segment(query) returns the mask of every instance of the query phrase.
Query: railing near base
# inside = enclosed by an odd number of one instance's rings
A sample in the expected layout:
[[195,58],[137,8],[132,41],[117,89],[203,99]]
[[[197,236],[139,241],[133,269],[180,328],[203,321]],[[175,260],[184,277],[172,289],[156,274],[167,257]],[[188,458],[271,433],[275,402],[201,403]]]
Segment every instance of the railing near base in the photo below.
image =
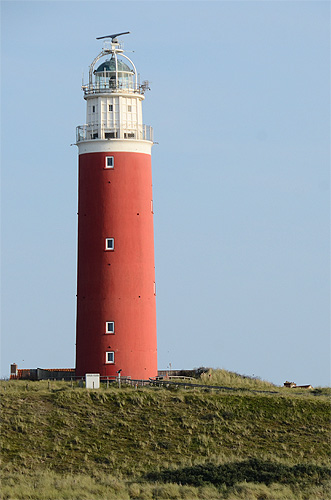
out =
[[[264,390],[260,390],[248,388],[239,388],[223,386],[218,386],[194,383],[190,381],[183,381],[183,382],[166,379],[161,380],[157,377],[146,380],[142,379],[131,379],[131,377],[117,376],[100,376],[100,382],[107,385],[107,389],[111,383],[111,385],[115,385],[119,387],[123,385],[129,385],[135,388],[148,386],[151,387],[164,387],[170,389],[191,389],[195,390],[198,389],[206,391],[221,391],[244,392],[268,394],[276,394],[280,391]],[[69,374],[61,378],[57,377],[52,377],[50,372],[48,377],[40,379],[32,378],[21,379],[27,382],[35,380],[48,380],[49,388],[50,388],[50,381],[61,381],[70,382],[72,388],[74,382],[79,382],[80,387],[84,387],[85,377],[83,376],[76,376]],[[19,377],[11,377],[10,379],[17,378]]]

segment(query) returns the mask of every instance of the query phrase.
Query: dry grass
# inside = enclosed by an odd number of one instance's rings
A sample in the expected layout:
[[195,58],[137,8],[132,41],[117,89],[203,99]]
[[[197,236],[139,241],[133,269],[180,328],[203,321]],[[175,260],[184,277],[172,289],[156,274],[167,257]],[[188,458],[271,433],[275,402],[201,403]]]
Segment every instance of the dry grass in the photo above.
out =
[[254,392],[262,389],[261,381],[246,381],[254,385],[243,387],[240,376],[217,371],[211,374],[212,384],[246,389],[242,391],[207,392],[199,389],[148,388],[143,389],[104,387],[98,391],[87,391],[63,382],[43,382],[4,381],[0,383],[2,406],[1,452],[3,464],[2,499],[96,500],[117,498],[121,499],[206,498],[276,498],[316,499],[328,498],[329,492],[324,484],[296,488],[292,485],[238,483],[231,486],[206,484],[198,486],[148,481],[144,478],[148,472],[164,469],[177,469],[206,463],[221,464],[238,462],[249,457],[286,465],[309,464],[325,466],[329,464],[330,440],[329,403],[326,389],[302,394],[276,388],[265,394]]
[[274,483],[269,485],[245,482],[237,484],[233,487],[225,487],[217,488],[211,484],[198,487],[169,483],[169,484],[133,482],[105,474],[100,474],[96,477],[92,477],[87,474],[62,474],[49,471],[44,472],[24,474],[17,472],[4,476],[2,483],[2,500],[9,500],[149,500],[180,499],[191,500],[199,499],[212,500],[268,500],[325,500],[331,497],[331,485],[323,485],[308,487],[303,492],[286,485]]
[[266,390],[273,391],[278,390],[280,388],[271,383],[260,379],[248,376],[242,375],[222,369],[209,369],[208,372],[202,374],[200,378],[202,383],[208,385],[221,386],[245,389],[256,390]]

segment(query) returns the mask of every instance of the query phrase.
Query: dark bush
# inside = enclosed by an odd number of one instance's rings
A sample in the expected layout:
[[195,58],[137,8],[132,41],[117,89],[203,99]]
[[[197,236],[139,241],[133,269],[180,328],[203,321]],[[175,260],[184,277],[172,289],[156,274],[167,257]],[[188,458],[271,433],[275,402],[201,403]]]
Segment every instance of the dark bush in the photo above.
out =
[[169,469],[158,472],[152,472],[147,475],[147,479],[151,481],[157,481],[179,483],[187,485],[200,486],[207,484],[232,486],[239,482],[247,481],[246,482],[262,483],[269,485],[276,482],[286,484],[300,484],[304,483],[319,484],[323,481],[331,477],[331,471],[326,467],[302,464],[291,467],[283,464],[269,462],[253,458],[245,461],[225,464],[221,465],[207,464],[199,465],[173,470]]

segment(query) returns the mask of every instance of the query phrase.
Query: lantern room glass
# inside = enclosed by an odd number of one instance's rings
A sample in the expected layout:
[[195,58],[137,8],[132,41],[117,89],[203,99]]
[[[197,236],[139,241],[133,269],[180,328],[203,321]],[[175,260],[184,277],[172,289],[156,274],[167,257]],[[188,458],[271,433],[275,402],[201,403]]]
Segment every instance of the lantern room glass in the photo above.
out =
[[134,89],[134,71],[126,64],[118,58],[113,57],[104,62],[94,71],[96,87],[98,88],[123,89],[127,89],[131,90]]

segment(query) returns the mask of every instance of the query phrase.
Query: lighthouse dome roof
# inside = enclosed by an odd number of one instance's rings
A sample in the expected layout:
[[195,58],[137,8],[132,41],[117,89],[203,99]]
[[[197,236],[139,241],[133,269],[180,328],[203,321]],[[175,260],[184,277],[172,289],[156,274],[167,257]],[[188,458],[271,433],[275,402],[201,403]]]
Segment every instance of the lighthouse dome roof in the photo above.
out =
[[[115,60],[116,59],[112,58],[105,61],[101,64],[98,67],[95,71],[95,73],[103,73],[104,71],[111,72],[115,72],[116,70],[116,65]],[[129,66],[119,59],[117,59],[117,63],[118,71],[132,73],[132,69]]]

